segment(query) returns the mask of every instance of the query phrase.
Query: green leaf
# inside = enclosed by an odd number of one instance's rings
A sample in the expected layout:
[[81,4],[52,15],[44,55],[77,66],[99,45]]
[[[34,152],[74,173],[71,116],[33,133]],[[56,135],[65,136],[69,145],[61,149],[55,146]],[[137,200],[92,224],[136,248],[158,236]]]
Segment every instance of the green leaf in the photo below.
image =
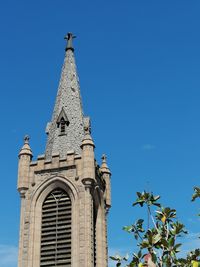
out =
[[153,244],[155,244],[159,242],[161,240],[162,236],[160,234],[156,234],[153,238]]
[[109,258],[115,261],[117,261],[121,260],[121,257],[118,255],[114,256],[110,256]]
[[192,201],[195,201],[197,199],[195,198],[200,198],[200,188],[198,187],[194,187],[194,194],[192,196]]
[[131,226],[125,226],[124,225],[123,230],[128,232],[132,232],[133,227]]

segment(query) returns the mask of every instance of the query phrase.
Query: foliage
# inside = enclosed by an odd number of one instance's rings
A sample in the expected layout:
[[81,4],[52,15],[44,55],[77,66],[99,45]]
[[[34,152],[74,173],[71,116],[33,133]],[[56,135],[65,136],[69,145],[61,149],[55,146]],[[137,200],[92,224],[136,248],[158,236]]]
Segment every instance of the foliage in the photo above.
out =
[[[179,237],[186,235],[187,233],[183,224],[176,219],[176,210],[168,207],[163,207],[158,201],[161,196],[155,196],[151,193],[145,192],[137,192],[137,198],[133,205],[134,206],[139,206],[147,209],[148,215],[147,227],[144,226],[145,223],[143,219],[139,219],[133,224],[129,226],[126,226],[122,229],[133,235],[133,236],[137,243],[138,249],[138,253],[133,253],[132,258],[128,264],[128,257],[122,257],[118,255],[110,257],[112,260],[116,261],[116,266],[118,267],[123,265],[129,267],[141,267],[145,266],[154,267],[191,267],[189,266],[196,267],[200,266],[200,249],[197,249],[191,252],[184,258],[179,258],[178,255],[182,244],[178,242]],[[192,198],[193,201],[200,197],[200,188],[196,187],[195,186]],[[156,210],[152,209],[156,206]]]
[[[194,201],[198,198],[200,198],[200,188],[198,187],[194,187],[194,194],[192,196],[192,201]],[[199,217],[200,215],[200,214],[198,215]]]

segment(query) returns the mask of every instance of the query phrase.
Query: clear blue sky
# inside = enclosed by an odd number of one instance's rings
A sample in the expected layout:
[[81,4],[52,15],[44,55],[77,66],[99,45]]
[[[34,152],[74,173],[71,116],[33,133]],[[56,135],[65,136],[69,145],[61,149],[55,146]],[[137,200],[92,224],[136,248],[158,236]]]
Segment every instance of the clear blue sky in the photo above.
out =
[[[102,153],[107,153],[109,166],[112,172],[112,207],[109,217],[109,246],[111,251],[124,251],[134,245],[131,238],[120,229],[125,225],[131,223],[139,216],[137,208],[132,208],[131,204],[135,198],[135,191],[140,191],[146,188],[162,196],[163,204],[177,208],[179,217],[194,237],[200,230],[199,223],[195,216],[198,211],[198,205],[190,202],[193,185],[200,185],[200,15],[200,2],[196,0],[192,1],[129,0],[125,1],[89,1],[45,0],[41,1],[7,0],[0,3],[0,85],[1,91],[0,104],[0,119],[1,123],[0,140],[1,183],[0,206],[1,213],[0,228],[0,262],[2,267],[16,267],[16,249],[18,242],[19,214],[19,197],[16,190],[18,153],[22,143],[23,136],[27,133],[31,135],[31,146],[35,156],[44,152],[46,138],[45,127],[51,116],[64,56],[64,35],[71,30],[77,37],[75,44],[77,62],[85,115],[91,115],[93,136],[96,146],[96,156],[99,162]],[[195,242],[200,246],[197,240],[186,240],[186,246],[191,247]]]

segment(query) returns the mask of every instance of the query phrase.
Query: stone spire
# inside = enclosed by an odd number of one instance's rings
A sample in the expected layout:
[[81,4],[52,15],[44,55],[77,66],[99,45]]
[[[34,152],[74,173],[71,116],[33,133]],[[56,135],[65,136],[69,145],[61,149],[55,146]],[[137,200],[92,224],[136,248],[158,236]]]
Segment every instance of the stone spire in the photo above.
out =
[[59,153],[61,157],[66,156],[67,152],[73,150],[78,154],[80,154],[81,150],[80,146],[84,136],[84,130],[83,113],[80,92],[79,81],[77,73],[74,55],[74,50],[73,46],[72,41],[74,37],[72,33],[68,33],[65,38],[67,41],[66,52],[59,85],[54,109],[51,122],[48,123],[46,131],[48,135],[48,137],[45,154],[47,158],[51,158],[53,154]]

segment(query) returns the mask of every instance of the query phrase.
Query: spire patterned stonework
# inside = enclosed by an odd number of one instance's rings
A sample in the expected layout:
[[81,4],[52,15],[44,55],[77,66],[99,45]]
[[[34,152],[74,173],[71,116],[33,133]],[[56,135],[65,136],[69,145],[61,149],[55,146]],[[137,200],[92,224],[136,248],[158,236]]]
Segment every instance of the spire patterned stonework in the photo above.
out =
[[51,158],[53,154],[59,153],[61,157],[66,155],[68,151],[74,150],[76,154],[81,154],[81,150],[80,146],[84,136],[84,130],[83,113],[80,92],[79,81],[77,73],[74,55],[74,49],[72,43],[74,36],[69,32],[65,38],[68,42],[66,49],[66,53],[61,75],[56,101],[52,118],[51,122],[47,124],[47,128],[46,130],[48,137],[45,154],[47,158]]

